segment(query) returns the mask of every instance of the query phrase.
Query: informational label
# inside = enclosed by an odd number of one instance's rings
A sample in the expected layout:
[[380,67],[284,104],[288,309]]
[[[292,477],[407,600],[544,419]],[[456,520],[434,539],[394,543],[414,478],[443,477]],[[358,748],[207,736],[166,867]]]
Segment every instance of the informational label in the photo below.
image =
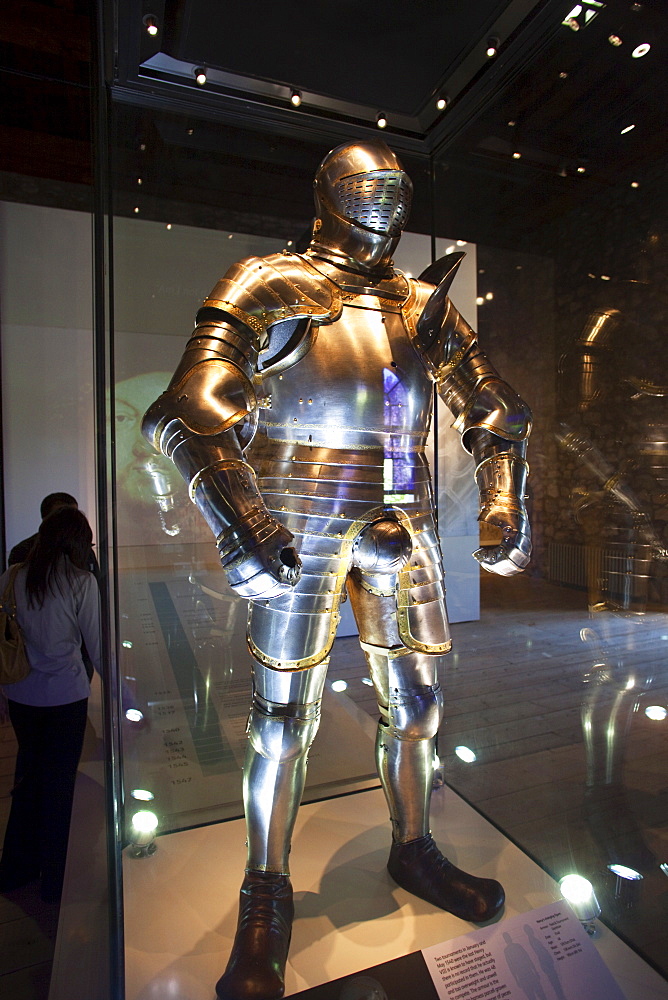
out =
[[584,1000],[624,1000],[624,996],[581,924],[565,902],[561,901],[497,923],[446,943],[422,950],[423,956],[440,1000]]

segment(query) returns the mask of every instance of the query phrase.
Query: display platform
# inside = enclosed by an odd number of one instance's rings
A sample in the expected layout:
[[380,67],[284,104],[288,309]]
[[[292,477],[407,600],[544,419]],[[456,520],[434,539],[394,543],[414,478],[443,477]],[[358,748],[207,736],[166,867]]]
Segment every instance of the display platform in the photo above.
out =
[[[396,886],[385,870],[390,833],[385,800],[380,790],[369,790],[301,807],[293,840],[292,867],[296,915],[286,977],[286,996],[439,944],[475,930],[474,926],[418,900]],[[124,879],[127,1000],[214,1000],[214,984],[224,969],[236,926],[238,892],[245,862],[244,823],[237,820],[159,837],[156,855],[142,860],[124,857]],[[561,899],[558,887],[550,877],[449,788],[443,787],[432,796],[432,830],[442,850],[454,863],[477,874],[499,878],[506,887],[507,901],[502,921]],[[668,984],[599,921],[595,945],[627,1000],[668,1000]]]

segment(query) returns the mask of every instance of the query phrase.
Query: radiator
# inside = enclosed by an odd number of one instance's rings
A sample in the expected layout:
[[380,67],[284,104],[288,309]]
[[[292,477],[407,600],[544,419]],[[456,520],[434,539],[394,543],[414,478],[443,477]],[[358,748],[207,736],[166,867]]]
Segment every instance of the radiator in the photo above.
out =
[[602,577],[604,564],[606,561],[604,548],[598,547],[587,547],[583,545],[574,543],[561,543],[551,542],[548,548],[548,577],[551,582],[578,588],[586,588],[590,579]]

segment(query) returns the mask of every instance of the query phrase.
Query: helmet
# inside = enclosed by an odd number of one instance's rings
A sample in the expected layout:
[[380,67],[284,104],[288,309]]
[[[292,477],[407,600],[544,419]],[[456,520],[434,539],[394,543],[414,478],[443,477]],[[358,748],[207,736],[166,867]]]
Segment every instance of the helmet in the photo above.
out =
[[392,254],[408,219],[412,193],[412,184],[395,155],[382,140],[341,145],[328,153],[315,174],[314,188],[317,216],[311,245],[313,249],[329,251],[367,270],[390,266]]

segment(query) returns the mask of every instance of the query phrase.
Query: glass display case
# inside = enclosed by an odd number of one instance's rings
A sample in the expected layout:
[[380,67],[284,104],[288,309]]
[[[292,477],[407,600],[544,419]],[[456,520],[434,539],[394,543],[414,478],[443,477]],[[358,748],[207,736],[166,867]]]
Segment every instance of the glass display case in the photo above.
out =
[[[527,502],[533,530],[532,562],[523,574],[506,578],[483,572],[470,554],[500,538],[479,528],[474,466],[439,399],[428,445],[454,647],[443,662],[444,717],[438,735],[432,802],[433,827],[453,861],[505,882],[510,918],[560,898],[559,880],[572,873],[590,880],[601,910],[594,941],[624,991],[641,981],[645,997],[666,997],[668,642],[668,468],[665,141],[659,116],[667,82],[657,54],[664,31],[653,4],[523,4],[486,4],[487,22],[467,29],[497,51],[473,65],[476,48],[462,41],[447,96],[442,78],[418,113],[389,108],[383,137],[400,158],[416,189],[412,216],[395,256],[396,267],[415,278],[439,257],[466,253],[450,295],[500,373],[533,409]],[[4,389],[5,528],[9,542],[34,530],[23,500],[63,474],[98,525],[108,652],[107,675],[95,691],[91,750],[76,808],[92,818],[93,863],[85,880],[70,847],[70,884],[50,998],[79,996],[72,984],[83,926],[89,925],[105,971],[96,984],[81,981],[86,1000],[167,996],[210,1000],[233,936],[244,855],[242,777],[251,686],[246,634],[248,603],[228,587],[211,533],[172,463],[152,449],[141,434],[141,417],[171,379],[203,299],[236,260],[307,247],[313,222],[312,185],[316,166],[333,145],[379,134],[375,118],[363,117],[361,98],[345,93],[295,104],[270,72],[243,65],[247,41],[217,69],[207,57],[199,4],[166,3],[150,10],[126,0],[101,13],[95,224],[90,238],[91,213],[9,199],[0,205],[6,242],[2,303],[2,370],[22,373]],[[287,996],[470,932],[471,926],[412,902],[384,874],[390,831],[373,758],[378,708],[350,608],[343,606],[293,847],[297,912]],[[193,40],[186,13],[198,24],[199,61],[190,59]],[[206,86],[196,83],[190,63],[209,74]],[[96,294],[80,286],[93,265]],[[146,35],[147,17],[159,24],[158,37]],[[76,252],[62,256],[63,233]]]

